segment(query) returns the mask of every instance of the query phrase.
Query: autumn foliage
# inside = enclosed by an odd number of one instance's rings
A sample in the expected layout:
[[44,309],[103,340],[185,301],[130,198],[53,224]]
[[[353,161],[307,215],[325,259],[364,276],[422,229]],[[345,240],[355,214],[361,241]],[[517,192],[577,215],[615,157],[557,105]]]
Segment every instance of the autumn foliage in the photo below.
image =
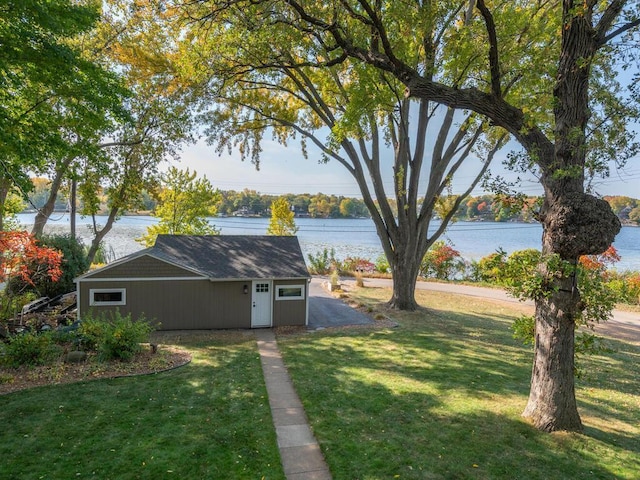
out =
[[6,282],[14,278],[19,279],[33,287],[38,281],[46,278],[56,282],[62,274],[61,266],[62,255],[59,251],[51,248],[40,246],[37,239],[26,231],[0,231],[0,282]]
[[579,258],[580,265],[587,270],[598,270],[605,271],[607,267],[611,266],[622,259],[613,245],[610,245],[606,251],[598,255],[586,255]]

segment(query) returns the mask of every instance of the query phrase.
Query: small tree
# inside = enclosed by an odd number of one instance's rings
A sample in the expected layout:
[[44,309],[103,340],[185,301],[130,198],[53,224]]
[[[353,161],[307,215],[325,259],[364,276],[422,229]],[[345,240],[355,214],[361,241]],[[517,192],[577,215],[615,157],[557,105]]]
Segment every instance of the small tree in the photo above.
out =
[[[28,291],[34,291],[41,295],[52,297],[70,292],[75,290],[74,278],[86,272],[90,268],[85,247],[79,240],[69,234],[40,237],[38,241],[43,246],[61,253],[60,274],[57,278],[53,279],[46,275],[39,275],[32,279],[32,283],[20,278],[12,278],[9,287],[10,291],[17,293]],[[31,265],[30,267],[33,271],[37,271],[39,265]]]
[[[0,282],[5,282],[10,286],[14,283],[23,285],[23,289],[17,290],[7,287],[6,294],[10,296],[19,294],[28,286],[34,287],[46,278],[54,282],[58,280],[62,273],[60,267],[62,260],[62,254],[54,249],[40,246],[35,238],[26,231],[0,231]],[[7,302],[7,308],[10,308],[11,302]]]
[[61,269],[61,274],[59,279],[55,282],[47,276],[39,285],[39,289],[42,294],[52,297],[57,295],[75,291],[74,279],[88,270],[90,265],[85,247],[78,239],[69,234],[59,235],[44,236],[40,240],[44,246],[55,249],[61,252],[62,256]]
[[460,259],[460,253],[451,246],[442,241],[437,241],[432,246],[425,254],[420,266],[420,274],[425,277],[432,277],[443,280],[448,280],[456,274],[462,271],[464,267],[463,263]]
[[213,188],[207,177],[197,179],[197,172],[190,173],[188,168],[185,172],[172,166],[163,178],[163,188],[158,197],[158,204],[153,215],[160,219],[159,224],[148,227],[145,235],[137,240],[148,247],[154,245],[157,235],[164,234],[213,235],[219,234],[219,230],[208,222],[207,217],[215,216],[217,212],[216,205],[220,197],[219,192]]
[[294,212],[291,208],[289,203],[285,197],[280,197],[271,204],[271,217],[267,232],[268,235],[281,236],[293,236],[297,233],[298,229],[295,223],[294,216]]

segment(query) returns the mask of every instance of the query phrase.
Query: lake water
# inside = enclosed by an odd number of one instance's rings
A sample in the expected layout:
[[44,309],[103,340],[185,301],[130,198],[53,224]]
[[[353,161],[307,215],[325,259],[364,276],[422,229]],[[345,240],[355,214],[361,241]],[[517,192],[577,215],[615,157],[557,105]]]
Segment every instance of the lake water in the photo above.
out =
[[[299,230],[297,234],[306,259],[308,254],[315,254],[326,248],[334,248],[338,259],[343,259],[348,256],[368,258],[373,261],[383,253],[372,221],[368,219],[325,219],[295,218]],[[537,224],[486,222],[459,222],[450,226],[444,236],[465,259],[478,259],[497,251],[500,247],[508,253],[528,248],[540,248],[542,228]],[[125,216],[120,219],[104,240],[113,258],[119,258],[142,248],[134,239],[143,234],[148,226],[156,223],[156,219],[149,216]],[[613,243],[622,258],[616,267],[619,271],[628,270],[640,271],[640,227],[624,226]],[[262,235],[266,233],[269,218],[217,217],[210,220],[225,235]],[[47,232],[68,232],[69,216],[62,214],[55,215],[47,224]],[[89,229],[90,219],[77,217],[77,233],[87,244],[91,236]],[[22,214],[17,217],[24,226],[33,225],[34,214]],[[98,222],[104,224],[106,217],[97,217]]]

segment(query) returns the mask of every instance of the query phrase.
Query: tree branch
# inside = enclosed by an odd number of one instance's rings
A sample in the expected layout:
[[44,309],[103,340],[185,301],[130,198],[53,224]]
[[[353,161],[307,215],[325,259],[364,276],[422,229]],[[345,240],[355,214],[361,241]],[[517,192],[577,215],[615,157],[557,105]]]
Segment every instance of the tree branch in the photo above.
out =
[[492,14],[486,6],[484,0],[477,0],[477,7],[484,19],[489,41],[489,62],[491,77],[491,90],[496,97],[501,98],[502,94],[501,87],[501,80],[499,64],[498,43],[495,24]]
[[[623,0],[613,0],[603,13],[598,23],[595,28],[595,42],[596,48],[599,48],[612,38],[633,27],[633,25],[628,25],[630,26],[625,25],[608,35],[606,33],[620,13],[626,2]],[[592,4],[591,9],[595,8]]]

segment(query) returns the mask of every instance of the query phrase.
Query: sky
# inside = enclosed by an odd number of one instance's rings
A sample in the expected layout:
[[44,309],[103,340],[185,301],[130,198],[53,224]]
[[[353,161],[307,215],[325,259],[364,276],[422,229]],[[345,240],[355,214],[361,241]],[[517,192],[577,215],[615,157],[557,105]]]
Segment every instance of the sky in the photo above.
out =
[[[199,176],[206,176],[216,189],[241,191],[246,188],[263,194],[278,195],[289,193],[322,193],[361,198],[361,194],[355,181],[348,171],[334,159],[325,164],[319,163],[320,155],[311,148],[309,158],[304,159],[298,142],[290,142],[286,148],[265,137],[259,172],[250,161],[241,161],[238,153],[218,155],[213,147],[209,146],[202,140],[196,144],[184,148],[178,168],[196,170]],[[595,192],[600,195],[622,195],[640,199],[640,158],[636,157],[629,161],[624,169],[611,172],[609,178],[595,180],[594,185]],[[463,167],[454,180],[451,191],[455,194],[461,194],[475,175],[479,162],[475,159],[468,159],[469,166]],[[517,175],[505,169],[501,164],[509,152],[519,145],[510,143],[498,155],[490,168],[492,172],[513,180]],[[531,175],[523,179],[520,190],[529,195],[540,195],[542,191],[537,179]],[[389,169],[385,176],[385,187],[392,197],[392,176]],[[479,187],[472,194],[477,196],[485,192]],[[389,151],[385,154],[389,160],[393,152]]]
[[[216,189],[241,191],[246,188],[263,194],[280,195],[290,193],[320,193],[362,198],[362,196],[354,179],[344,167],[333,159],[326,164],[318,163],[321,157],[318,149],[308,142],[309,158],[304,159],[298,141],[291,141],[286,147],[278,144],[266,133],[263,138],[260,171],[248,161],[242,162],[237,152],[220,156],[202,140],[195,145],[184,148],[179,169],[188,167],[207,177]],[[599,196],[618,195],[640,199],[640,155],[628,160],[624,169],[612,168],[608,178],[593,180],[593,193]],[[459,194],[464,192],[480,166],[478,159],[467,159],[453,180],[452,193]],[[513,140],[497,154],[490,168],[492,173],[513,181],[520,175],[503,168],[502,163],[510,152],[522,148]],[[542,189],[537,178],[532,175],[523,177],[519,191],[532,196],[542,194]],[[391,168],[392,150],[382,154],[387,160],[388,169],[382,173],[389,198],[393,196],[393,178]],[[619,69],[618,79],[624,87],[633,84],[638,67],[628,69]],[[476,196],[486,193],[478,186],[471,194]],[[634,129],[640,137],[640,124],[636,124]]]

